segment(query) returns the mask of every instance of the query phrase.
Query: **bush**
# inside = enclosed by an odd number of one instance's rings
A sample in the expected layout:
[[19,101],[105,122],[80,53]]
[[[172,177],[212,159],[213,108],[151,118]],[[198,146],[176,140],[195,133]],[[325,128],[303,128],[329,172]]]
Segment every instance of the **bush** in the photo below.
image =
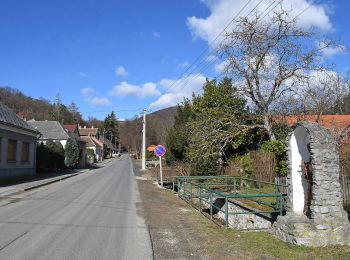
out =
[[242,167],[243,170],[245,175],[251,175],[252,173],[252,161],[251,157],[249,153],[242,155],[240,155],[235,157],[231,160],[231,164],[235,166]]
[[37,148],[37,155],[36,159],[37,163],[37,168],[38,172],[41,172],[49,170],[56,170],[61,169],[65,167],[64,162],[64,156],[65,156],[63,147],[61,143],[59,142],[55,142],[51,140],[47,140],[46,144],[41,143]]
[[270,140],[263,143],[262,148],[263,151],[270,152],[274,154],[277,161],[276,173],[281,174],[279,175],[285,176],[287,172],[287,158],[285,148],[285,144],[284,140]]
[[203,158],[199,159],[190,163],[190,175],[203,176],[217,175],[217,160],[213,158]]
[[87,157],[87,161],[90,165],[91,164],[95,162],[95,154],[93,149],[86,149]]
[[65,149],[65,165],[70,168],[72,168],[76,167],[79,161],[79,147],[78,142],[73,138],[71,138],[67,140],[67,141]]

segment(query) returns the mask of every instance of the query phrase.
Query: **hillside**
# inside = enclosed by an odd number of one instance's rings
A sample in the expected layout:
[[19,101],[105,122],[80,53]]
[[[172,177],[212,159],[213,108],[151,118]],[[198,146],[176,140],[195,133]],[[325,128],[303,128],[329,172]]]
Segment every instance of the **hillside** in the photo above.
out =
[[82,124],[84,122],[80,114],[77,110],[77,106],[73,103],[67,107],[63,104],[53,104],[49,101],[43,98],[37,99],[24,95],[21,91],[8,87],[0,87],[0,102],[2,102],[10,108],[21,117],[25,119],[46,120],[55,120],[60,122],[64,124],[69,123],[78,123]]
[[[2,102],[17,113],[21,117],[28,120],[33,119],[40,121],[43,120],[54,120],[63,123],[78,123],[89,127],[94,126],[103,129],[103,120],[99,120],[95,118],[89,118],[87,121],[83,120],[81,115],[76,108],[62,104],[59,105],[59,112],[57,104],[53,103],[43,98],[37,99],[24,95],[21,91],[8,87],[0,87],[0,102]],[[173,126],[174,122],[174,117],[176,113],[176,107],[171,107],[160,110],[147,114],[146,120],[147,122],[147,127],[146,131],[147,135],[147,145],[154,144],[164,144],[166,136],[167,130]],[[130,150],[139,151],[141,145],[142,123],[142,117],[119,122],[120,128],[120,138],[123,147]]]
[[[146,115],[146,145],[157,144],[164,144],[167,132],[174,124],[174,119],[176,112],[176,107],[170,107],[165,109],[159,110]],[[127,120],[120,123],[120,137],[122,146],[131,151],[135,151],[139,152],[142,144],[142,118],[136,118],[132,120]]]

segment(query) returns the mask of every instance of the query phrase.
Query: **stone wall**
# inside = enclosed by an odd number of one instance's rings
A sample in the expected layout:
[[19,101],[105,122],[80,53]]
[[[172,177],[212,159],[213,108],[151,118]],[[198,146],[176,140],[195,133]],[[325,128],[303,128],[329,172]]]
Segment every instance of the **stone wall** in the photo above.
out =
[[[228,213],[234,213],[249,212],[246,214],[233,214],[228,216],[228,226],[235,229],[242,230],[266,230],[271,228],[271,222],[272,222],[271,218],[264,216],[266,215],[258,214],[254,213],[253,210],[237,202],[228,202]],[[218,211],[217,217],[225,222],[225,213]]]
[[286,142],[288,158],[288,169],[287,180],[288,190],[287,211],[286,216],[279,216],[271,231],[275,235],[284,241],[296,244],[308,246],[320,246],[349,244],[350,240],[350,227],[347,214],[343,208],[342,192],[339,180],[339,162],[338,147],[337,143],[329,132],[318,124],[310,122],[299,122],[294,129],[301,127],[306,130],[309,136],[309,141],[311,149],[310,153],[312,169],[312,197],[310,209],[311,213],[311,217],[293,211],[293,183],[291,169],[292,171],[292,160],[291,139],[294,131],[288,135]]

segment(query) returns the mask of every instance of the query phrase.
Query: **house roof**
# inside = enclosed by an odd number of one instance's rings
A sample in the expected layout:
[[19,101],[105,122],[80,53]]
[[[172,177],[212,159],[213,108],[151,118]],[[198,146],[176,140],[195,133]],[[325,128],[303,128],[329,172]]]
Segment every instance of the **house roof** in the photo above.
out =
[[59,122],[55,121],[37,121],[32,120],[28,121],[29,126],[30,125],[35,129],[39,131],[42,135],[40,138],[41,139],[63,140],[68,140],[70,137],[65,129]]
[[79,132],[81,136],[86,136],[90,135],[92,136],[96,136],[98,132],[98,128],[79,128]]
[[76,124],[67,124],[63,126],[71,133],[73,133],[77,130],[79,134],[79,132],[78,125]]
[[38,133],[38,131],[37,131],[26,122],[17,116],[16,113],[6,106],[4,103],[0,102],[0,122],[5,124],[10,125],[14,127],[20,128],[31,132]]
[[104,141],[104,142],[109,149],[115,149],[114,145],[112,143],[109,139],[105,138]]
[[99,140],[96,138],[92,136],[89,137],[93,140],[92,141],[97,145],[95,146],[101,146],[99,147],[103,148],[103,143]]
[[[321,115],[318,123],[323,126],[329,129],[333,129],[335,128],[339,129],[343,129],[349,126],[350,124],[350,115]],[[316,122],[318,116],[316,115],[294,115],[292,116],[277,116],[273,117],[273,121],[277,122],[278,123],[283,122],[290,126],[294,125],[295,124],[300,121],[307,121]]]
[[96,145],[93,141],[90,136],[82,136],[81,139],[86,142],[86,147],[96,147]]

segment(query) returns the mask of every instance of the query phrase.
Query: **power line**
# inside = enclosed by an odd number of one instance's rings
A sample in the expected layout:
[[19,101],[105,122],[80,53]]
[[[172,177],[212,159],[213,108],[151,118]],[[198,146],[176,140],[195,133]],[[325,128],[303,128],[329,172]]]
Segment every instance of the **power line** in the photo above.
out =
[[[187,73],[190,69],[192,67],[199,61],[201,57],[205,55],[205,54],[211,47],[214,43],[221,35],[234,21],[248,5],[252,0],[249,0],[230,21],[220,33],[214,38],[202,52],[183,73],[178,77],[179,79]],[[175,85],[177,81],[174,81],[165,91],[166,94],[168,90]],[[256,5],[254,9],[262,2],[265,0],[260,0],[260,2]],[[192,71],[194,71],[193,69]]]
[[[187,87],[190,83],[190,81],[200,77],[202,72],[207,70],[208,67],[215,62],[216,58],[210,58],[212,59],[206,61],[206,63],[202,61],[197,67],[199,67],[199,65],[203,64],[200,68],[197,73],[193,74],[190,74],[189,76],[174,82],[176,84],[173,84],[174,87],[179,85],[183,83],[185,83],[184,87]],[[277,1],[275,0],[274,1],[270,3],[270,4],[261,14],[259,19],[263,19],[273,10],[280,4],[280,1],[277,2],[273,8],[266,13],[265,12]],[[297,18],[307,11],[311,6],[311,4],[310,4],[305,8],[297,15],[293,18],[295,19]],[[261,1],[245,16],[247,17],[254,11],[261,2]],[[210,55],[216,50],[212,50],[209,54]],[[170,86],[165,93],[169,90],[171,86]],[[194,68],[191,72],[191,73],[194,72]],[[220,43],[224,41],[223,39]]]
[[[181,78],[184,74],[181,75],[179,79],[174,81],[174,83],[169,86],[166,90],[165,93],[172,87],[178,86],[187,81],[185,85],[185,87],[189,85],[189,82],[191,78],[195,79],[196,77],[201,76],[201,72],[206,70],[209,66],[215,62],[216,59],[212,54],[217,51],[215,49],[210,51],[208,56],[212,57],[208,60],[202,60],[199,64],[195,66],[191,65],[190,67],[194,67],[193,68],[188,76],[184,78]],[[206,52],[209,50],[211,45],[219,38],[221,34],[225,32],[226,30],[243,10],[248,4],[250,0],[238,13],[230,22],[216,37],[202,53],[197,59],[196,61]],[[262,0],[246,15],[245,16],[247,17],[264,1]],[[263,14],[278,0],[274,0],[268,5],[262,13]],[[279,3],[279,1],[272,9],[263,16],[263,18],[275,8]],[[198,72],[194,74],[192,73],[200,66],[201,66],[199,72]],[[225,39],[221,40],[219,44],[223,42],[224,40]],[[189,68],[184,72],[186,73],[189,69]],[[236,24],[235,28],[239,27]]]

